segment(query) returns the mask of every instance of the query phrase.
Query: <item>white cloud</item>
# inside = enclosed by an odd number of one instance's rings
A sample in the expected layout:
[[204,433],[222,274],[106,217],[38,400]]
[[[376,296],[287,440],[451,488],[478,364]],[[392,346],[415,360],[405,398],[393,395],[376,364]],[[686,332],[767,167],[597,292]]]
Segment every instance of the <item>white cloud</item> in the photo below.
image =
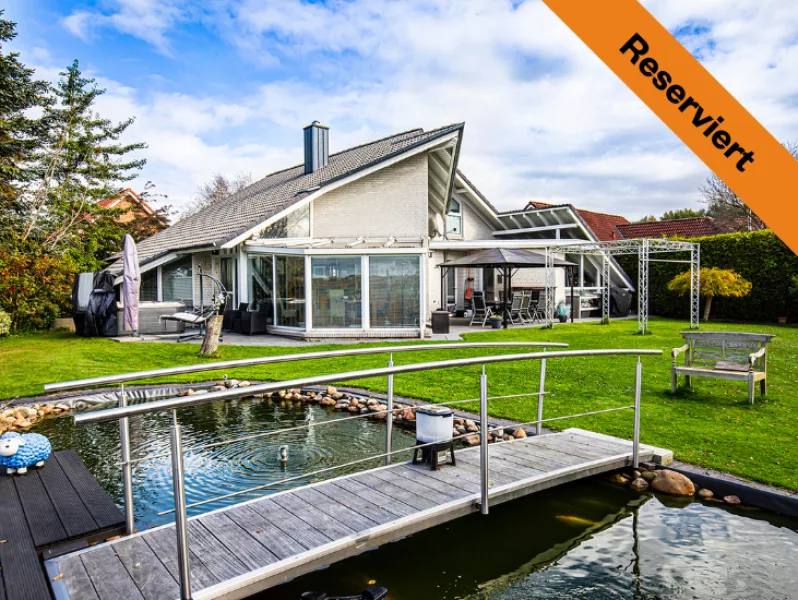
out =
[[[110,11],[75,11],[63,24],[82,39],[91,39],[93,29],[111,28],[148,41],[160,52],[169,51],[170,33],[184,21],[200,21],[239,49],[243,58],[275,68],[254,92],[242,95],[238,89],[206,96],[201,89],[163,95],[102,82],[110,89],[101,106],[119,119],[137,115],[130,137],[148,142],[146,176],[168,190],[173,199],[183,200],[214,172],[251,172],[255,177],[299,162],[301,127],[316,118],[332,126],[331,149],[340,149],[397,131],[467,121],[461,166],[497,206],[506,209],[523,205],[529,199],[568,201],[587,208],[637,217],[697,203],[697,187],[709,173],[690,151],[646,108],[540,0],[530,0],[516,8],[498,0],[332,0],[324,4],[293,0],[223,0],[201,7],[176,0],[116,0]],[[798,115],[794,108],[798,92],[798,44],[798,4],[785,0],[705,0],[699,3],[676,0],[646,0],[645,6],[670,29],[701,26],[684,41],[709,69],[780,140],[798,140]],[[289,70],[291,64],[302,64],[302,73]]]

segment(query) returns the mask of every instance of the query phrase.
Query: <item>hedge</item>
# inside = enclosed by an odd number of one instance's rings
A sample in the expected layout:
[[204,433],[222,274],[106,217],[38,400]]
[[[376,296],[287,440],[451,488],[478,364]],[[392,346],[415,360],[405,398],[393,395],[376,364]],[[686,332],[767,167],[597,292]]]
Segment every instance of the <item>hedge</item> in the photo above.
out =
[[[789,290],[792,284],[792,278],[798,275],[798,258],[770,229],[756,232],[726,234],[685,240],[701,244],[701,266],[732,269],[751,282],[753,286],[750,296],[742,298],[714,298],[712,308],[712,320],[775,321],[780,317],[787,316],[793,321],[798,320],[798,302],[791,298]],[[651,262],[649,272],[649,314],[678,318],[689,318],[689,297],[681,297],[667,289],[667,283],[675,276],[689,268],[687,264]],[[638,273],[637,255],[618,256],[619,262],[636,286]],[[688,252],[663,255],[652,254],[651,259],[688,259]]]

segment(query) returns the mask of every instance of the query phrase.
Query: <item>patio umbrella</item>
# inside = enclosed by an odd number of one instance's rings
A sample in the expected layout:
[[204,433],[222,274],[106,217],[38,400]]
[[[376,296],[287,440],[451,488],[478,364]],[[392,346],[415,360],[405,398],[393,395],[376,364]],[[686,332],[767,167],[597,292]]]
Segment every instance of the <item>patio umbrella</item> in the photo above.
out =
[[138,329],[139,296],[140,280],[141,280],[137,249],[135,242],[130,235],[125,235],[123,239],[124,243],[123,258],[123,285],[122,290],[123,312],[123,330],[132,330],[135,336]]
[[[486,250],[445,262],[438,266],[442,268],[442,279],[446,269],[453,268],[494,268],[502,271],[504,287],[504,302],[507,303],[512,288],[511,279],[513,270],[521,268],[546,268],[546,257],[542,254],[523,249],[513,249],[495,248]],[[575,263],[554,257],[553,267],[572,268],[577,267]],[[505,329],[508,327],[507,310],[503,310],[503,325]],[[572,287],[571,297],[573,305],[573,285]]]

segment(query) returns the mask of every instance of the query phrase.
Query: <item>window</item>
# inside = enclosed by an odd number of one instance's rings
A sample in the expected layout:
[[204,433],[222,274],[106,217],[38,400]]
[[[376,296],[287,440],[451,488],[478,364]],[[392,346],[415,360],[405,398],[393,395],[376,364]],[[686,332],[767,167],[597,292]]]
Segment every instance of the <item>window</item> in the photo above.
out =
[[451,198],[447,207],[446,226],[446,234],[462,235],[462,207],[460,202],[453,198]]
[[162,267],[162,277],[163,301],[176,301],[183,302],[188,307],[193,307],[193,279],[192,256],[186,256],[177,260]]
[[140,300],[144,302],[154,302],[158,300],[157,267],[141,274],[141,282],[139,294]]
[[266,321],[269,325],[273,323],[273,268],[271,255],[249,256],[249,305],[248,309],[252,311],[260,311],[266,315]]
[[453,268],[450,268],[446,275],[446,309],[452,311],[456,310],[457,301],[456,288],[456,278],[457,270]]
[[267,239],[298,238],[306,238],[310,237],[310,208],[309,204],[296,210],[265,228],[260,234],[260,238]]
[[373,328],[388,328],[419,327],[420,307],[420,264],[418,256],[370,256],[369,261],[369,281],[370,323]]
[[312,266],[313,328],[355,327],[362,327],[361,268],[361,256],[353,257],[312,257]]
[[305,283],[304,256],[287,256],[275,255],[276,300],[277,308],[277,326],[305,328]]

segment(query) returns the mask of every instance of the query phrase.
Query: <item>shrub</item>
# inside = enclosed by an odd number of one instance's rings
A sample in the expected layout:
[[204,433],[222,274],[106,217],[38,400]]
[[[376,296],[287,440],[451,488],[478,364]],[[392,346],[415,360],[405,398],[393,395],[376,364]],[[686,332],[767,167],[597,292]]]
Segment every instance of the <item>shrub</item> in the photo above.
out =
[[[753,285],[733,270],[713,268],[700,268],[700,295],[705,298],[704,320],[708,322],[713,298],[717,296],[724,297],[743,297],[749,295]],[[691,273],[687,271],[674,277],[667,285],[668,289],[682,296],[690,293],[691,287]]]
[[48,327],[56,317],[67,312],[71,303],[71,286],[75,270],[68,258],[48,254],[38,247],[28,247],[21,249],[0,248],[0,309],[6,312],[10,318],[11,331],[43,329]]
[[4,336],[10,334],[11,324],[11,319],[9,315],[4,311],[0,309],[0,336]]

